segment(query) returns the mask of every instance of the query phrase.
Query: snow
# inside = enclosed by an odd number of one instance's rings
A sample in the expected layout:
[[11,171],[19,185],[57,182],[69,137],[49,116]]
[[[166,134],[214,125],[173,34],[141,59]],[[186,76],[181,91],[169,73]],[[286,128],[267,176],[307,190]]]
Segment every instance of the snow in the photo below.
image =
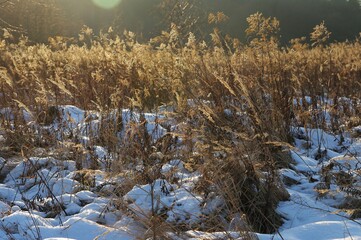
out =
[[[326,240],[332,239],[335,240],[353,240],[361,240],[361,227],[360,223],[356,223],[348,220],[341,220],[337,221],[325,220],[326,221],[316,222],[306,224],[290,229],[281,232],[281,236],[277,236],[273,239],[301,240],[309,239]],[[262,239],[270,239],[268,238],[259,238]]]
[[73,193],[78,185],[80,185],[76,180],[65,178],[58,178],[52,187],[52,191],[55,196],[57,196],[61,195],[65,193]]
[[171,172],[175,172],[175,173],[184,169],[184,163],[180,160],[171,160],[170,162],[163,165],[161,171],[161,173],[166,174]]
[[349,153],[355,156],[361,156],[361,140],[356,140],[358,141],[353,142],[349,148],[348,150],[351,152]]
[[[290,184],[287,189],[291,197],[289,201],[281,202],[277,210],[286,220],[276,236],[263,234],[258,234],[259,239],[289,239],[293,240],[310,239],[361,239],[361,222],[356,219],[351,221],[348,214],[334,207],[341,204],[345,198],[345,195],[338,191],[337,186],[331,183],[330,191],[336,190],[332,193],[321,198],[315,190],[315,189],[322,178],[321,174],[324,167],[332,164],[334,173],[341,170],[349,172],[356,171],[361,167],[359,158],[352,156],[347,156],[347,151],[342,150],[336,141],[337,137],[319,130],[313,130],[308,136],[312,142],[312,146],[324,146],[319,149],[327,152],[326,157],[322,162],[314,159],[316,150],[308,151],[302,148],[291,151],[291,155],[295,163],[294,168],[299,172],[289,169],[283,169],[279,171],[282,178],[292,179],[295,184]],[[315,183],[308,180],[310,176],[314,177]],[[346,143],[351,141],[346,138]],[[304,128],[300,131],[304,132]]]
[[285,218],[289,220],[284,225],[282,228],[286,229],[300,226],[306,224],[314,222],[333,220],[338,221],[342,221],[347,218],[334,214],[337,210],[319,201],[312,197],[312,193],[310,194],[297,192],[289,189],[291,197],[290,201],[280,203],[278,210]]
[[1,201],[0,202],[0,217],[2,217],[6,216],[6,215],[10,210],[13,211],[11,207],[10,209],[10,206],[7,204]]
[[[196,194],[191,192],[191,186],[185,182],[184,185],[178,186],[169,183],[165,180],[157,179],[154,183],[140,186],[136,186],[124,196],[125,201],[130,201],[129,208],[140,217],[148,217],[152,211],[159,213],[166,211],[167,213],[167,217],[166,221],[179,224],[182,223],[186,223],[192,225],[201,221],[202,213],[201,204],[203,201],[202,197]],[[155,199],[152,204],[152,198]]]
[[94,201],[94,200],[97,196],[96,194],[90,191],[83,190],[78,192],[75,195],[79,200],[84,202],[89,203],[93,201]]
[[[40,236],[44,239],[49,238],[53,238],[57,236],[62,237],[68,239],[109,239],[134,239],[125,232],[114,229],[108,227],[102,226],[89,220],[78,217],[73,217],[64,222],[64,226],[51,227],[39,226]],[[34,227],[28,230],[28,234],[31,234],[30,231],[35,231]]]
[[50,238],[46,238],[43,240],[77,240],[73,238],[62,238],[58,237],[60,238],[54,237],[56,238],[52,237]]
[[[120,114],[122,120],[123,130],[120,129],[119,135],[124,136],[129,124],[132,122],[140,123],[142,119],[140,114],[125,108],[121,113],[115,110],[111,112],[106,116],[105,116],[93,111],[85,111],[70,105],[65,105],[56,107],[60,113],[60,118],[58,118],[50,125],[45,128],[55,132],[63,133],[58,135],[59,140],[63,139],[63,136],[70,136],[71,134],[79,136],[84,143],[88,142],[90,138],[94,138],[98,135],[101,128],[102,121],[107,123],[111,123],[115,126],[117,122],[117,118]],[[161,115],[149,114],[145,114],[144,117],[147,123],[146,126],[148,133],[156,139],[164,135],[166,130],[157,123],[159,119],[165,118]]]
[[77,240],[75,239],[68,238],[64,238],[58,237],[60,238],[56,237],[55,238],[53,237],[49,238],[45,238],[44,240]]
[[73,202],[72,202],[68,204],[67,205],[65,210],[68,215],[74,215],[80,212],[81,208],[79,205]]
[[41,217],[27,212],[22,212],[18,211],[14,213],[1,219],[1,226],[8,232],[13,234],[18,233],[22,233],[20,232],[26,231],[34,226],[51,227],[52,227],[52,221],[50,221]]
[[0,199],[5,200],[9,202],[16,201],[21,199],[20,194],[15,190],[11,188],[1,186],[0,189]]
[[114,228],[128,233],[129,235],[134,237],[134,239],[138,239],[144,236],[144,233],[146,230],[142,224],[129,217],[125,215],[123,215],[120,219],[120,220],[114,223],[113,226]]
[[[72,239],[141,239],[147,232],[147,222],[153,213],[161,215],[167,224],[198,230],[207,216],[217,213],[226,206],[225,200],[215,190],[206,196],[195,188],[202,175],[199,171],[190,172],[184,167],[185,163],[177,158],[166,160],[160,151],[153,153],[165,162],[159,162],[159,175],[152,179],[148,179],[141,184],[123,185],[128,184],[125,176],[110,176],[104,172],[107,170],[106,160],[111,162],[117,159],[102,146],[93,146],[87,158],[94,157],[100,164],[100,170],[90,171],[91,178],[95,180],[95,186],[84,185],[77,177],[76,159],[61,160],[50,156],[32,157],[21,162],[9,172],[0,186],[0,239],[27,239],[51,239],[55,240]],[[319,129],[294,128],[295,146],[290,152],[291,159],[290,168],[279,169],[278,173],[290,196],[289,200],[280,202],[276,211],[282,216],[284,223],[275,234],[248,233],[262,240],[281,239],[293,240],[314,239],[361,239],[361,218],[350,220],[350,213],[338,208],[351,198],[337,183],[337,174],[342,172],[349,175],[354,180],[353,187],[360,187],[361,153],[361,138],[352,139],[347,133],[341,143],[341,137]],[[167,132],[157,122],[165,116],[153,114],[141,115],[126,109],[119,112],[113,111],[107,116],[91,111],[85,111],[73,106],[60,106],[60,117],[48,126],[43,127],[55,131],[62,131],[79,135],[86,147],[89,131],[96,136],[100,128],[101,120],[115,122],[116,115],[121,113],[123,127],[119,131],[119,136],[126,140],[130,122],[140,123],[143,116],[147,120],[146,129],[155,140]],[[248,234],[238,231],[240,226],[246,228],[246,224],[242,219],[242,213],[235,213],[223,224],[228,232],[206,232],[193,230],[185,231],[178,236],[174,233],[167,233],[171,239],[240,239]],[[329,188],[324,190],[326,169],[330,177]],[[6,164],[7,160],[0,157],[0,168]],[[133,175],[136,169],[125,173]],[[145,171],[142,167],[137,171]],[[229,109],[226,114],[231,114]]]
[[[124,200],[130,202],[129,208],[141,216],[147,216],[151,214],[152,209],[155,209],[156,212],[160,210],[165,207],[170,207],[173,201],[168,190],[169,189],[174,187],[164,180],[156,180],[153,184],[149,184],[140,186],[134,186],[133,189],[124,196]],[[157,200],[152,203],[152,198]]]
[[[63,194],[56,197],[57,202],[58,202],[64,205],[68,205],[74,203],[78,205],[80,205],[80,201],[79,200],[75,195],[71,194]],[[47,200],[51,199],[52,201],[52,198],[50,198]]]

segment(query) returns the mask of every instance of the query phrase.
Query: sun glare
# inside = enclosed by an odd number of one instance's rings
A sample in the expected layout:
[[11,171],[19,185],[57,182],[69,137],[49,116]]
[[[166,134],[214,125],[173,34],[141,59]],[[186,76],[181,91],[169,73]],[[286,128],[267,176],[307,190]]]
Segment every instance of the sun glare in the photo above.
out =
[[122,0],[92,0],[94,4],[95,4],[100,7],[106,9],[110,9],[118,5],[121,1]]

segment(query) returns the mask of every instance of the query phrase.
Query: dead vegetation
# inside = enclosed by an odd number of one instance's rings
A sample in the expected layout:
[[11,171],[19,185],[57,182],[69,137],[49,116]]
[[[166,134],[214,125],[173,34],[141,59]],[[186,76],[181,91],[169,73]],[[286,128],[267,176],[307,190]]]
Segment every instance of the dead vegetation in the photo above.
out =
[[[322,22],[311,35],[312,44],[305,43],[303,38],[293,40],[288,47],[279,46],[277,36],[280,22],[257,13],[248,18],[249,27],[247,31],[249,42],[245,44],[222,34],[217,28],[212,35],[212,42],[206,43],[189,34],[188,42],[184,44],[180,41],[176,25],[172,26],[172,30],[147,44],[136,43],[134,33],[126,32],[121,36],[114,36],[111,30],[95,35],[91,29],[84,27],[77,41],[57,37],[49,40],[49,44],[30,44],[24,36],[16,44],[6,36],[0,37],[0,129],[6,140],[1,143],[1,153],[7,148],[15,153],[30,154],[35,147],[49,149],[59,144],[56,137],[41,132],[37,125],[46,126],[60,119],[58,106],[70,104],[85,110],[97,110],[101,115],[100,133],[88,142],[88,146],[81,146],[76,136],[68,135],[66,140],[73,143],[62,150],[80,161],[86,152],[91,152],[92,145],[102,145],[118,159],[109,169],[114,175],[142,161],[145,169],[126,176],[139,184],[151,183],[161,176],[159,167],[165,162],[174,158],[181,159],[190,171],[199,171],[204,175],[196,190],[207,198],[215,194],[221,196],[226,203],[220,207],[218,216],[206,216],[205,225],[198,227],[204,230],[224,230],[219,217],[230,223],[237,215],[240,223],[234,229],[267,233],[275,232],[283,221],[275,210],[279,201],[287,199],[288,195],[277,175],[277,169],[288,166],[290,159],[287,152],[288,144],[292,139],[291,126],[322,128],[329,131],[340,132],[340,122],[350,128],[360,123],[361,75],[361,43],[359,38],[349,42],[325,44],[330,33]],[[147,111],[157,112],[162,105],[173,108],[168,117],[185,124],[179,124],[176,131],[168,131],[167,136],[155,141],[146,131],[147,121],[142,114]],[[140,113],[140,121],[131,123],[126,132],[126,139],[119,139],[119,132],[124,130],[121,115],[107,119],[115,109],[120,112],[127,107],[133,112]],[[95,159],[87,171],[78,161],[77,181],[89,188],[93,187],[91,173],[100,167]],[[176,231],[174,226],[166,226],[163,218],[153,213],[146,225],[149,230],[148,236],[155,236],[162,231],[159,227]],[[332,126],[327,125],[318,104],[332,110],[331,120]],[[167,125],[159,120],[159,125]]]

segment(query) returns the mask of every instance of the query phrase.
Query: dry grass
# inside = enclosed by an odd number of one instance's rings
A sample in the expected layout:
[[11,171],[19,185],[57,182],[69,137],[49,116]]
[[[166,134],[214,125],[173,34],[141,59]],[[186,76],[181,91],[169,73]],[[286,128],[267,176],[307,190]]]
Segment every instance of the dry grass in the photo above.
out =
[[[105,115],[115,109],[129,108],[138,112],[155,111],[161,105],[173,106],[176,117],[187,125],[178,134],[184,138],[182,151],[169,152],[169,147],[157,149],[167,156],[173,154],[180,158],[194,170],[200,170],[204,175],[203,183],[198,190],[206,195],[211,189],[221,189],[219,193],[226,201],[226,212],[228,217],[237,214],[243,216],[248,228],[262,232],[274,232],[283,221],[274,210],[278,201],[287,198],[275,170],[288,165],[287,143],[291,141],[290,130],[291,125],[327,128],[324,118],[319,113],[318,103],[323,103],[328,109],[332,109],[332,131],[338,131],[340,123],[349,123],[350,127],[360,122],[361,68],[361,40],[325,45],[329,33],[323,24],[319,25],[311,35],[313,44],[309,45],[301,39],[295,39],[289,47],[278,46],[277,35],[279,24],[276,19],[266,19],[259,13],[248,18],[249,26],[247,32],[250,40],[249,44],[243,45],[236,39],[225,37],[216,28],[212,36],[212,42],[207,44],[190,34],[188,42],[181,47],[175,25],[173,30],[145,44],[138,44],[132,32],[126,32],[121,36],[114,36],[111,30],[96,37],[91,29],[85,27],[77,40],[58,37],[49,40],[49,44],[30,44],[24,37],[15,44],[7,38],[0,39],[0,107],[11,109],[14,119],[1,112],[0,126],[5,132],[7,142],[3,144],[15,151],[47,145],[40,141],[37,131],[24,122],[22,110],[31,112],[34,121],[40,124],[49,124],[54,117],[54,106],[72,104],[86,110],[97,110]],[[104,121],[100,136],[94,143],[105,146],[119,157],[116,169],[121,170],[125,165],[143,159],[147,168],[143,176],[133,177],[139,183],[148,183],[159,177],[154,169],[151,156],[153,147],[158,146],[147,135],[142,122],[128,132],[130,141],[121,143],[117,139],[120,125],[110,124]],[[161,219],[153,215],[149,226],[156,232],[155,225],[162,226]],[[222,229],[210,219],[208,229]],[[340,96],[349,99],[349,105],[340,101]],[[50,135],[46,143],[51,145],[54,141]],[[332,105],[327,105],[326,99],[334,100]],[[293,104],[294,99],[298,99],[297,104]],[[307,95],[312,100],[306,101]]]

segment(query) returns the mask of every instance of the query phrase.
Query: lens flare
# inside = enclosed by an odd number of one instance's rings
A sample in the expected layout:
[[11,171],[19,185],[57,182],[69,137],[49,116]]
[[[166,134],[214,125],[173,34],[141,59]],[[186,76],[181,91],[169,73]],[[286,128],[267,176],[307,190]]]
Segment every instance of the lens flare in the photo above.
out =
[[106,9],[110,9],[115,7],[122,1],[120,0],[92,0],[94,4],[102,8]]

